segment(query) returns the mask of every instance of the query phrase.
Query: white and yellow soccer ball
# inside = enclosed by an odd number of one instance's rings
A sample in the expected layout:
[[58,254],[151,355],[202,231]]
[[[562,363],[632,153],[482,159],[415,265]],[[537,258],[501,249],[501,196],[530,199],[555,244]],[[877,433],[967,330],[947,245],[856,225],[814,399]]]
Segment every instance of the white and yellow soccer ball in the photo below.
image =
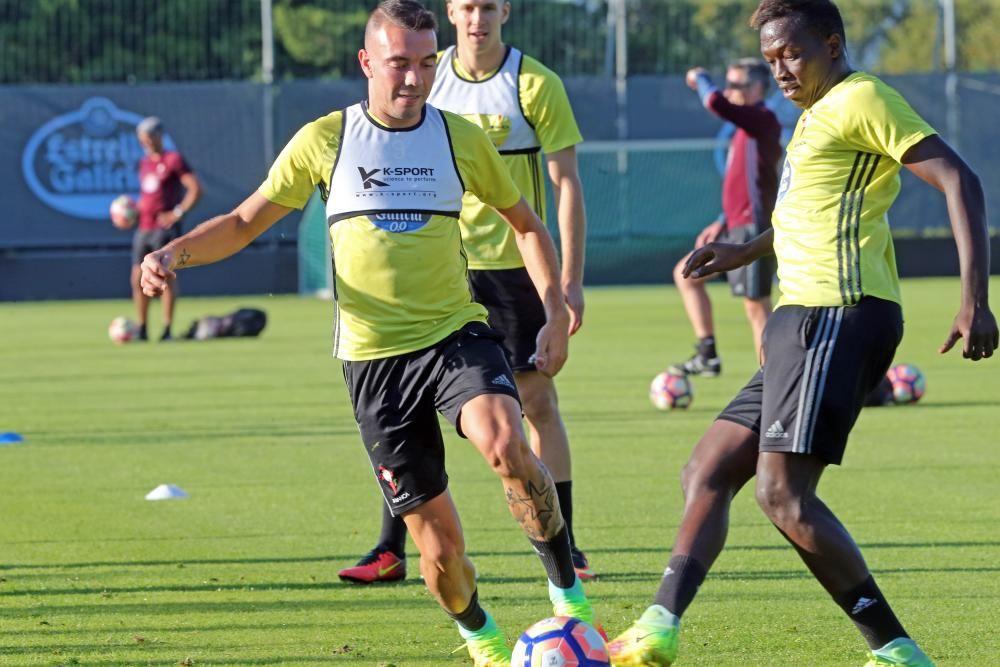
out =
[[133,228],[138,220],[138,208],[134,199],[128,195],[122,194],[115,198],[110,205],[109,214],[113,225],[118,229],[127,230]]
[[649,390],[649,397],[654,406],[662,410],[685,409],[691,405],[693,398],[693,386],[689,378],[685,375],[668,371],[664,371],[655,376],[651,383]]
[[113,319],[109,325],[108,330],[109,337],[114,343],[123,344],[129,342],[135,339],[139,329],[137,325],[124,316],[120,316]]
[[511,665],[519,667],[611,667],[610,656],[605,641],[594,627],[577,618],[562,616],[543,619],[525,630],[514,647]]

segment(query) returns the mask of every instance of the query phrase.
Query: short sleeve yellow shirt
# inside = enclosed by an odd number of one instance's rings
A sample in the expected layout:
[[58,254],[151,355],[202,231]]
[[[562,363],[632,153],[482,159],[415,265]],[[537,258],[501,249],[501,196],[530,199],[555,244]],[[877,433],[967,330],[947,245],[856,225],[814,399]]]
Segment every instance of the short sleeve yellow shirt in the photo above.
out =
[[917,114],[900,94],[871,74],[856,72],[844,79],[801,115],[788,147],[773,218],[774,246],[782,295],[779,305],[796,304],[808,306],[854,305],[865,295],[901,302],[900,290],[887,212],[899,193],[901,160],[909,148],[936,132]]

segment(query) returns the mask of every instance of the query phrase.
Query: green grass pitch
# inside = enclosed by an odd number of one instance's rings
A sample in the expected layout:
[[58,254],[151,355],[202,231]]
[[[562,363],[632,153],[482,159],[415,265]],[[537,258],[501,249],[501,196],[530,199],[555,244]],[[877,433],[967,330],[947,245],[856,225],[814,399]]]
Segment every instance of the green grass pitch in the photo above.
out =
[[[340,583],[335,572],[373,546],[381,503],[356,431],[338,363],[329,356],[331,305],[311,298],[264,297],[181,300],[177,323],[251,304],[268,310],[271,322],[260,339],[113,345],[104,332],[113,316],[132,313],[126,301],[0,304],[0,431],[20,431],[26,443],[0,447],[0,665],[330,665],[433,666],[468,664],[455,628],[426,592],[411,561],[411,578],[401,585],[358,587]],[[958,280],[906,281],[906,335],[896,360],[916,364],[928,377],[928,394],[918,406],[868,409],[859,420],[843,466],[828,471],[820,494],[848,525],[905,625],[940,665],[1000,665],[1000,446],[1000,374],[996,359],[976,364],[937,352],[958,306]],[[658,413],[646,398],[648,382],[665,364],[688,356],[692,337],[675,291],[669,287],[589,289],[584,329],[575,339],[558,387],[574,450],[576,535],[602,579],[587,587],[610,634],[618,633],[652,601],[681,512],[679,472],[697,437],[755,369],[741,303],[713,284],[724,375],[695,381],[694,405],[686,412]],[[866,661],[862,639],[744,492],[734,505],[729,544],[684,620],[680,665],[858,665]],[[498,483],[470,445],[446,430],[451,487],[465,524],[469,551],[480,572],[480,597],[513,641],[523,628],[549,614],[542,569],[506,509]],[[188,500],[147,502],[143,494],[162,483],[175,483],[191,493]],[[154,304],[151,333],[158,333],[158,304]]]

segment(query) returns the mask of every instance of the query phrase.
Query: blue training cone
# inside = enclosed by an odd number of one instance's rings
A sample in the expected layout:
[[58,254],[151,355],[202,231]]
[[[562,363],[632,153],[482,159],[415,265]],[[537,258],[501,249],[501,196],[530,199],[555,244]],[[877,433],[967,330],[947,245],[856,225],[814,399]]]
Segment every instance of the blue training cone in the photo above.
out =
[[19,433],[13,432],[4,432],[0,434],[0,445],[15,444],[24,442],[24,438]]

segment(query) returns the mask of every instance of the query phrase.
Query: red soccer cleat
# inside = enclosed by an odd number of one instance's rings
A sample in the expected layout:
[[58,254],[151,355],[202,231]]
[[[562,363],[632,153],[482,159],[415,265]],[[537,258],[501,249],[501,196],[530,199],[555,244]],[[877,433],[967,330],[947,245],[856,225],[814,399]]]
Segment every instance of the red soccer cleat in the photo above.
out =
[[338,575],[341,580],[347,582],[365,584],[384,582],[400,581],[406,578],[405,559],[400,559],[393,552],[376,548],[361,558],[355,566],[341,570]]

